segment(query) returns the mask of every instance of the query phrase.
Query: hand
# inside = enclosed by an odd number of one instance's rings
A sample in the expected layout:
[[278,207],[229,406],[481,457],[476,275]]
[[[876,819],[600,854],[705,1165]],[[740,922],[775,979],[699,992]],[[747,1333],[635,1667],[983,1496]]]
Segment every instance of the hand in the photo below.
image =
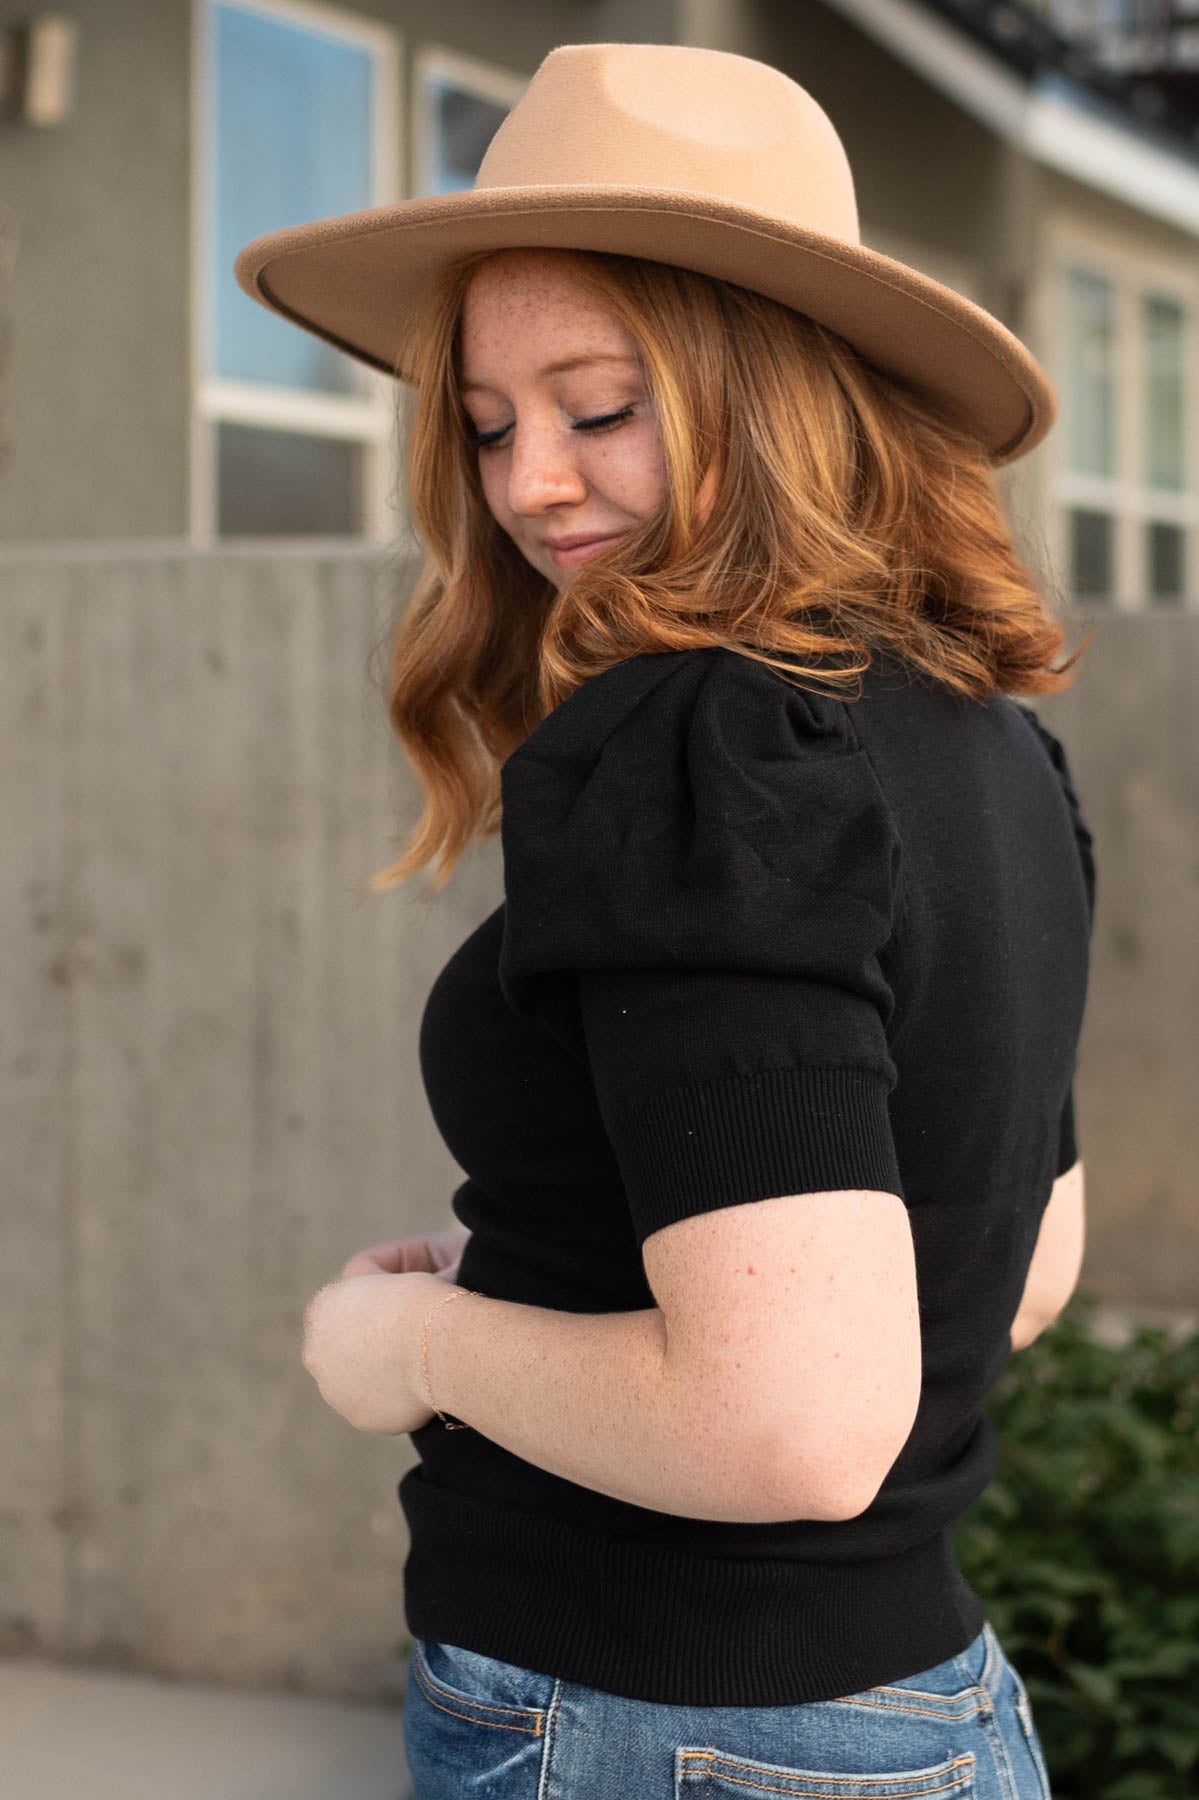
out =
[[427,1403],[420,1347],[425,1319],[435,1299],[444,1296],[447,1284],[443,1275],[425,1271],[390,1273],[380,1270],[329,1283],[317,1291],[305,1309],[302,1360],[326,1402],[355,1428],[380,1435],[400,1435],[418,1430],[436,1415]]
[[341,1270],[343,1278],[378,1272],[399,1273],[426,1271],[437,1273],[452,1283],[456,1281],[464,1247],[472,1234],[467,1228],[428,1231],[419,1235],[384,1241],[352,1255]]

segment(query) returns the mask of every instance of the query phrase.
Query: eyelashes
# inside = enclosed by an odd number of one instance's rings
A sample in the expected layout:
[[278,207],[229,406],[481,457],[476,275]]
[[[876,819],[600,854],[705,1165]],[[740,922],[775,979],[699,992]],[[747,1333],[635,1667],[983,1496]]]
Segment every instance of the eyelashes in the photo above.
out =
[[[615,428],[631,417],[635,409],[631,404],[615,412],[576,422],[570,429],[588,432],[597,432]],[[471,450],[481,450],[494,447],[510,428],[506,426],[495,431],[481,434],[468,434],[465,441]]]

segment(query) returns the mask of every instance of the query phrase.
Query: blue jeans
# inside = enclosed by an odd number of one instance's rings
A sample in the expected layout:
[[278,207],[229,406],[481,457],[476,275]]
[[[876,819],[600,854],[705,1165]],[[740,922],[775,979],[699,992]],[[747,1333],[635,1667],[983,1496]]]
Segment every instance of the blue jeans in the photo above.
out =
[[654,1703],[613,1695],[438,1642],[414,1640],[403,1712],[404,1743],[416,1800],[702,1800],[746,1800],[767,1796],[819,1800],[1050,1800],[1048,1775],[1024,1685],[988,1622],[968,1649],[926,1671],[836,1699],[790,1706],[702,1707]]

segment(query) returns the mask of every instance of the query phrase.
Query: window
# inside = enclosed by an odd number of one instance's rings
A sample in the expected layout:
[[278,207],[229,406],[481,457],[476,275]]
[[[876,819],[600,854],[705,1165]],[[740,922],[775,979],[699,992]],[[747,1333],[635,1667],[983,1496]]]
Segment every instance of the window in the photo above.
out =
[[1160,264],[1123,243],[1090,238],[1064,225],[1057,233],[1058,251],[1051,264],[1055,379],[1063,415],[1051,440],[1058,454],[1057,490],[1060,507],[1060,558],[1069,590],[1081,601],[1132,610],[1199,605],[1199,586],[1193,572],[1193,536],[1199,524],[1194,445],[1188,440],[1196,410],[1190,340],[1199,300],[1199,283],[1189,269]]
[[1149,602],[1176,605],[1184,601],[1186,537],[1182,516],[1166,511],[1172,496],[1185,497],[1186,471],[1184,418],[1186,309],[1176,297],[1149,291],[1141,295],[1141,350],[1143,369],[1144,430],[1143,476],[1148,493],[1145,554]]
[[[1116,387],[1116,289],[1107,277],[1076,266],[1068,266],[1064,272],[1065,352],[1064,421],[1069,471],[1108,484],[1115,475]],[[1116,583],[1113,527],[1114,498],[1110,507],[1079,504],[1070,507],[1070,555],[1068,565],[1072,592],[1080,599],[1109,602],[1113,597]]]
[[525,79],[473,59],[431,47],[420,52],[416,59],[414,118],[414,162],[416,195],[432,195],[470,188],[491,139],[527,84]]
[[1070,402],[1066,420],[1071,470],[1107,477],[1115,474],[1115,286],[1108,278],[1074,266],[1066,269],[1066,314],[1067,390]]
[[204,0],[198,9],[197,80],[197,300],[192,529],[195,541],[247,536],[386,535],[387,499],[394,485],[390,381],[314,335],[264,309],[241,291],[232,273],[236,253],[248,240],[276,228],[386,203],[398,196],[397,49],[394,33],[335,8],[292,0]]

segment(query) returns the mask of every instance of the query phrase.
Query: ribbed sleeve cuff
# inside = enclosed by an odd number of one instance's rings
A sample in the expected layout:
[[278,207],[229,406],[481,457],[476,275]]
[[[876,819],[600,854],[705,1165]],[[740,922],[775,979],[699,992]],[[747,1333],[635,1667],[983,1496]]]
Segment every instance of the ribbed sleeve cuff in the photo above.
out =
[[622,1173],[639,1244],[656,1230],[683,1217],[752,1200],[798,1193],[858,1188],[903,1194],[887,1106],[888,1084],[882,1075],[861,1068],[783,1067],[742,1077],[671,1089],[607,1125]]

